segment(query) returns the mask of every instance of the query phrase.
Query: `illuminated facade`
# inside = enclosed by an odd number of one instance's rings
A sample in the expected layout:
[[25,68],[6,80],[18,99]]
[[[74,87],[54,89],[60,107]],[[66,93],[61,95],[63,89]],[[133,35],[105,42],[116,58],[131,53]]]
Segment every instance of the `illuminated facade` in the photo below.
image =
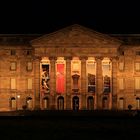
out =
[[73,25],[53,33],[45,35],[0,35],[0,107],[0,111],[9,110],[19,110],[27,108],[33,110],[37,109],[48,110],[86,110],[105,109],[109,110],[114,109],[128,109],[128,105],[132,105],[132,109],[140,109],[140,37],[136,36],[107,35],[99,33],[79,25]]

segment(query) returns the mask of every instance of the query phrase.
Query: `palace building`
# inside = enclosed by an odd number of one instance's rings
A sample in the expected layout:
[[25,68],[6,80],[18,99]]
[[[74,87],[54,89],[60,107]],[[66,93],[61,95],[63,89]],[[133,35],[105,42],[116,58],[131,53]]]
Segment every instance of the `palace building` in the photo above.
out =
[[27,109],[34,110],[94,110],[127,110],[129,105],[131,105],[133,109],[140,109],[140,35],[127,35],[111,34],[109,35],[100,33],[79,25],[73,25],[49,34],[43,35],[32,35],[10,34],[0,35],[0,107],[0,111],[17,110]]

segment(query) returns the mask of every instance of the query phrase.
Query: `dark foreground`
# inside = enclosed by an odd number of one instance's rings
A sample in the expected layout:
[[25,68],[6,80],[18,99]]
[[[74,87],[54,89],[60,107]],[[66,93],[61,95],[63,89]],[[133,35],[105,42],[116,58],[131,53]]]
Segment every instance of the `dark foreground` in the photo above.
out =
[[49,112],[49,116],[47,112],[38,112],[38,116],[35,112],[33,113],[27,112],[23,114],[23,112],[18,114],[22,114],[21,116],[11,115],[4,116],[0,115],[0,132],[1,138],[6,139],[16,139],[20,140],[24,139],[28,140],[37,139],[39,140],[44,139],[48,140],[57,139],[57,140],[62,139],[78,139],[76,140],[85,139],[101,140],[108,139],[116,140],[123,139],[139,139],[140,135],[140,119],[138,115],[135,116],[131,113],[118,113],[118,117],[114,112],[105,112],[101,113],[97,112],[86,112],[82,113],[74,112]]

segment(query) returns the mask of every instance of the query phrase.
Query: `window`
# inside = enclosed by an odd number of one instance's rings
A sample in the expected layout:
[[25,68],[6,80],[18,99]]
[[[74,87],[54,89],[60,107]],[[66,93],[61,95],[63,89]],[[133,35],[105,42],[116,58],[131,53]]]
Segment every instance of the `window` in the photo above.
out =
[[122,51],[121,50],[120,55],[124,55],[124,51]]
[[136,55],[140,55],[140,51],[136,51]]
[[11,70],[15,71],[16,69],[16,62],[11,62],[10,70]]
[[119,81],[119,90],[123,90],[124,88],[124,78],[120,78]]
[[32,62],[27,62],[27,71],[31,71],[32,69]]
[[31,90],[32,88],[32,79],[30,77],[28,80],[28,85],[27,89]]
[[27,55],[31,55],[31,50],[27,50]]
[[12,49],[14,50],[11,50],[11,55],[16,55],[16,50]]
[[11,78],[11,89],[16,89],[16,79],[15,78]]
[[124,70],[124,62],[119,62],[119,70],[122,71]]
[[140,77],[136,77],[135,80],[135,90],[140,90]]
[[140,62],[136,62],[135,65],[135,71],[140,71]]

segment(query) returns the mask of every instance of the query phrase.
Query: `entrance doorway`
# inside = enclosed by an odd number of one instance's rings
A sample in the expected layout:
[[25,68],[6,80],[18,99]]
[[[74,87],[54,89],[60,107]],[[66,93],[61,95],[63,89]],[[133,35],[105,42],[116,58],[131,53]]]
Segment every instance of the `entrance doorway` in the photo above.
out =
[[102,104],[102,108],[106,110],[107,108],[108,110],[108,98],[107,97],[103,97]]
[[30,109],[28,110],[32,109],[33,106],[32,99],[31,97],[27,97],[26,101],[27,109]]
[[91,96],[90,95],[87,99],[87,109],[90,110],[94,110],[94,98]]
[[58,96],[57,105],[58,110],[64,110],[64,97],[60,96],[59,98]]
[[49,101],[48,97],[45,97],[43,100],[43,106],[45,110],[48,110],[49,108]]
[[79,97],[75,96],[73,98],[73,110],[79,110]]
[[124,108],[124,98],[120,98],[119,101],[119,106],[120,110],[123,110]]
[[10,105],[12,110],[15,110],[16,108],[16,101],[15,97],[12,97],[10,100]]

